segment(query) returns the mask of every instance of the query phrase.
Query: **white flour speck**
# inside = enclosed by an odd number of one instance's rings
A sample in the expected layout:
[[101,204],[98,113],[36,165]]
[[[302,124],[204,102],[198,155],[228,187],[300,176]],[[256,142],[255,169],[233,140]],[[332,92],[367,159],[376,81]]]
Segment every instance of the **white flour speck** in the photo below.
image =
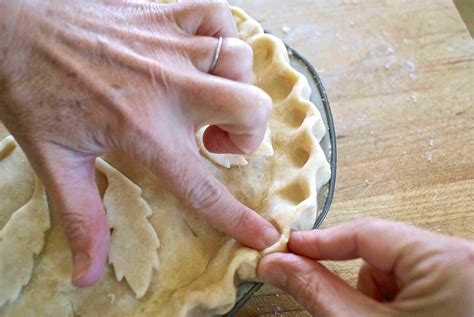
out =
[[431,135],[433,136],[430,136],[429,141],[428,143],[430,147],[433,147],[434,146],[435,136]]
[[425,155],[427,160],[431,163],[433,162],[433,156],[432,152],[426,152]]
[[416,71],[416,65],[415,63],[411,61],[407,61],[405,64],[409,72],[411,73]]
[[390,46],[388,46],[386,50],[387,55],[393,55],[395,52],[394,48]]
[[283,33],[288,34],[291,30],[291,28],[289,26],[285,25],[283,25],[282,28],[281,27]]

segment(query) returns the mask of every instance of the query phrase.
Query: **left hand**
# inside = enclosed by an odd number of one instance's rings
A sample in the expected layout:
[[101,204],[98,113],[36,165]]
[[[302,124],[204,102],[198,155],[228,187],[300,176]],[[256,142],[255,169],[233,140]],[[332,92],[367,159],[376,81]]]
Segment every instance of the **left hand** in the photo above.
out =
[[[288,248],[293,254],[276,253],[265,256],[259,264],[257,271],[259,278],[288,292],[315,316],[418,316],[422,317],[441,316],[474,316],[474,246],[472,242],[457,238],[444,236],[395,222],[373,219],[363,219],[328,229],[292,233]],[[324,260],[346,261],[361,258],[366,262],[360,267],[357,289],[352,288],[317,261]]]

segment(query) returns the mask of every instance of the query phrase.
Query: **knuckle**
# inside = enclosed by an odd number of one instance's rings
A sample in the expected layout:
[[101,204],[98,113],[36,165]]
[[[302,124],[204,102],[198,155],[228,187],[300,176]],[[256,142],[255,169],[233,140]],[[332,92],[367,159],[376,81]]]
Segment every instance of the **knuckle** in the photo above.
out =
[[221,185],[219,184],[217,180],[212,177],[207,175],[207,176],[202,177],[190,184],[189,189],[184,193],[185,199],[190,208],[198,210],[209,209],[216,205],[220,200],[223,194],[223,190]]
[[212,9],[213,10],[215,14],[217,14],[230,10],[229,4],[224,0],[214,0],[212,1],[207,1],[206,3],[208,8]]
[[354,225],[363,225],[374,222],[378,220],[377,218],[368,216],[368,217],[359,218],[353,221]]
[[234,41],[234,45],[235,53],[241,60],[250,62],[253,61],[253,51],[250,45],[242,40],[238,39],[231,38],[230,40]]
[[88,235],[89,219],[85,214],[76,212],[69,212],[63,214],[63,223],[64,231],[66,235],[70,242],[76,242],[78,243],[83,242],[87,239]]
[[306,273],[299,276],[298,275],[299,283],[301,286],[300,291],[299,298],[304,304],[307,308],[311,309],[319,306],[318,303],[320,302],[319,297],[320,299],[322,290],[321,288],[321,284],[319,280],[315,274]]
[[265,125],[267,123],[272,107],[272,102],[269,96],[258,88],[256,87],[251,87],[254,91],[253,94],[255,97],[256,102],[255,104],[255,108],[252,109],[252,114],[250,117],[252,120],[252,125],[255,126]]
[[245,66],[246,70],[251,70],[253,59],[253,51],[249,44],[239,39],[233,38],[226,39],[227,43],[230,53],[234,59],[234,60],[238,61],[239,67]]
[[365,217],[354,222],[355,226],[358,226],[367,228],[378,231],[383,229],[387,227],[387,221],[376,218],[370,217]]
[[459,263],[463,266],[467,264],[468,267],[474,267],[474,247],[473,243],[467,241],[459,238],[454,239],[454,245],[452,249],[452,250],[456,250],[456,254],[459,259],[458,263]]
[[272,102],[269,96],[259,88],[252,86],[248,86],[246,91],[246,95],[248,102],[244,104],[244,108],[242,112],[240,112],[241,117],[241,121],[245,126],[246,130],[252,130],[256,128],[261,126],[266,125],[272,108]]
[[226,60],[225,64],[227,68],[227,77],[233,80],[248,83],[252,82],[253,55],[253,51],[251,47],[245,42],[239,39],[233,38],[228,38],[225,40],[224,59]]
[[198,2],[185,2],[181,3],[181,6],[190,10],[193,12],[199,12],[202,14],[210,14],[214,16],[221,16],[224,11],[230,11],[230,7],[227,2],[228,1],[222,0],[203,0]]
[[230,221],[230,223],[234,228],[236,232],[243,232],[248,228],[251,221],[251,214],[247,212],[243,212],[245,213],[236,213],[237,217],[236,215],[233,220]]

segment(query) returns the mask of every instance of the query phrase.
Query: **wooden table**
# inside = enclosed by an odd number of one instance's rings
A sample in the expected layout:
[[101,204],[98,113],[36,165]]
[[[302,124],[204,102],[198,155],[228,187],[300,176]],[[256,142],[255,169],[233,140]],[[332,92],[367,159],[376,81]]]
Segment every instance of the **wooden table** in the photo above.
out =
[[[337,188],[334,202],[324,227],[367,216],[395,219],[447,234],[474,239],[474,42],[453,3],[449,0],[386,1],[340,0],[336,1],[270,0],[233,0],[232,4],[241,6],[262,23],[266,29],[281,37],[310,60],[319,72],[327,90],[335,118],[339,153],[338,158]],[[302,316],[307,314],[286,294],[270,286],[265,286],[248,303],[237,316]],[[352,285],[356,281],[358,261],[347,263],[331,263],[329,267]]]

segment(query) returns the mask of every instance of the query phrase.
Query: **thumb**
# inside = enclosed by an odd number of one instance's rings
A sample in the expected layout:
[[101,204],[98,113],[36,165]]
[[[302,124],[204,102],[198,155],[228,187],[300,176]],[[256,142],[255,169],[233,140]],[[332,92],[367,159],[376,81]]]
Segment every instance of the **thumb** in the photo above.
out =
[[207,150],[213,153],[245,154],[249,155],[255,152],[259,147],[263,140],[265,134],[266,128],[258,132],[257,137],[252,134],[246,134],[240,135],[236,134],[232,134],[217,126],[209,126],[206,130],[203,136],[203,141]]
[[54,169],[48,169],[49,173],[44,174],[49,198],[55,210],[60,213],[63,227],[71,249],[73,261],[73,273],[72,282],[77,287],[89,287],[97,282],[105,266],[110,240],[110,232],[107,224],[102,201],[95,180],[95,158],[79,159],[64,158],[54,162]]
[[244,154],[242,150],[236,145],[232,139],[231,134],[217,126],[209,126],[205,131],[203,137],[203,141],[205,146],[207,150],[213,153],[219,153],[240,154]]
[[284,290],[294,297],[298,302],[315,316],[383,316],[383,306],[371,299],[359,293],[319,263],[306,258],[292,254],[274,253],[262,258],[258,266],[257,271],[258,276],[261,280]]

